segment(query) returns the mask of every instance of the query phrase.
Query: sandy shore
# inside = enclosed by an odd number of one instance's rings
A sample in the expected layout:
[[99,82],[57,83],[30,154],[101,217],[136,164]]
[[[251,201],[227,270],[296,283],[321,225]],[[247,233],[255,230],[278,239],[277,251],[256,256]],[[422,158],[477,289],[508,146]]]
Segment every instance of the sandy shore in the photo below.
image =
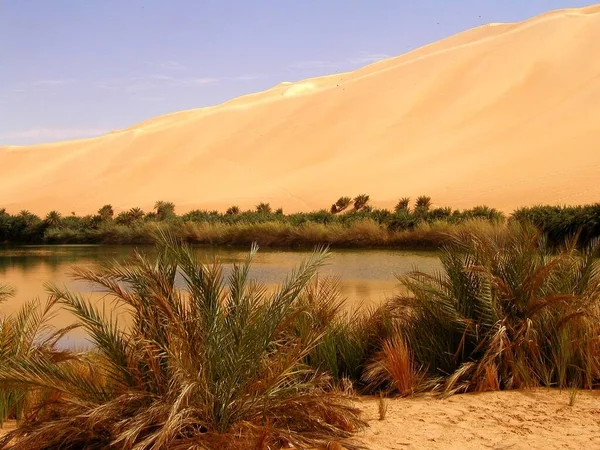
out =
[[600,448],[600,393],[578,391],[574,406],[569,406],[570,391],[540,390],[531,391],[493,392],[487,393],[459,395],[443,400],[427,397],[388,400],[387,418],[383,421],[378,421],[378,399],[362,398],[357,405],[365,411],[365,417],[370,426],[360,437],[370,450],[419,449],[572,449],[589,449]]

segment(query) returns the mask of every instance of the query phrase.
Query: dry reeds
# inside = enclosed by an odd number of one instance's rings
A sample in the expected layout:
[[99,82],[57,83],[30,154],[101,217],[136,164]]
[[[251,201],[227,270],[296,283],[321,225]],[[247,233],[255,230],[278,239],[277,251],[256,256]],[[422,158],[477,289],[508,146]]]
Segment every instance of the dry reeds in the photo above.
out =
[[399,327],[418,364],[429,369],[428,375],[441,390],[447,394],[469,390],[493,390],[543,385],[564,387],[576,383],[583,387],[591,387],[600,375],[600,363],[598,351],[598,313],[600,305],[600,263],[593,257],[597,253],[596,246],[580,252],[570,243],[557,254],[551,252],[536,229],[515,225],[504,229],[463,231],[456,233],[441,257],[443,270],[435,274],[427,274],[416,271],[399,279],[411,294],[395,300],[396,307],[405,309],[405,319]]
[[[303,361],[320,343],[322,332],[304,333],[301,338],[290,333],[290,326],[301,312],[297,304],[299,297],[310,283],[326,255],[319,250],[289,276],[275,293],[269,294],[263,286],[250,282],[248,277],[254,249],[244,264],[235,266],[225,282],[219,263],[205,264],[198,261],[194,252],[171,235],[162,233],[157,257],[152,259],[138,253],[132,263],[111,265],[101,270],[77,269],[76,278],[98,285],[127,310],[129,327],[123,327],[117,318],[101,310],[82,296],[51,286],[52,300],[72,311],[95,345],[95,352],[62,361],[33,357],[16,358],[0,368],[0,380],[33,390],[51,390],[59,395],[39,399],[29,407],[20,427],[0,440],[0,448],[36,450],[56,448],[117,449],[192,449],[314,448],[341,441],[348,449],[359,447],[348,438],[363,425],[358,412],[340,392],[330,389],[329,376],[305,365]],[[184,290],[175,287],[175,277],[183,277]]]
[[383,342],[382,349],[367,366],[363,374],[363,378],[372,389],[389,384],[386,386],[388,393],[397,393],[402,396],[408,396],[418,391],[423,381],[424,375],[422,370],[416,366],[412,353],[405,340],[401,335],[397,334]]

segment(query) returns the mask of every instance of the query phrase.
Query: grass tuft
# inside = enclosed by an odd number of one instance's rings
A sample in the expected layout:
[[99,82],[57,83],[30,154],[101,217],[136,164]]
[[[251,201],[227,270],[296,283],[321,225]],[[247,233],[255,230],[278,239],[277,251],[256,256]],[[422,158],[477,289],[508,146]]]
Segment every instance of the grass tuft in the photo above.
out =
[[382,421],[386,419],[388,407],[387,403],[387,399],[384,396],[383,392],[381,392],[379,397],[378,408],[379,420]]

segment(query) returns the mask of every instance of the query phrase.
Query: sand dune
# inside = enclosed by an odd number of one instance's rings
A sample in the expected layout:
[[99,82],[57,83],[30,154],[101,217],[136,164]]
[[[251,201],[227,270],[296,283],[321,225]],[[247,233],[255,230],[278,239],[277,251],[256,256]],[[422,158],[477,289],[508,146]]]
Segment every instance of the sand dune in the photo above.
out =
[[349,72],[278,85],[266,91],[241,97],[216,106],[166,115],[98,138],[25,147],[0,147],[0,204],[13,211],[26,208],[40,214],[55,208],[65,212],[89,213],[110,202],[118,210],[136,206],[150,208],[157,199],[174,201],[180,212],[194,208],[225,208],[235,203],[245,209],[263,200],[289,211],[325,208],[341,195],[370,194],[376,206],[392,206],[400,196],[431,195],[437,204],[467,207],[483,203],[508,211],[518,206],[537,203],[579,203],[600,201],[600,148],[600,5],[585,8],[550,12],[521,23],[482,26],[399,56]]

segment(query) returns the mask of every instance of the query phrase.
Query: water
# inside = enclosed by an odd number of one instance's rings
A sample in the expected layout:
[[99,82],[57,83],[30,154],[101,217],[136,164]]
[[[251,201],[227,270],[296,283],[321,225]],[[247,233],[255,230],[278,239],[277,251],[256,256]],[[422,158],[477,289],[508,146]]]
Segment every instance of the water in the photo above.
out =
[[[99,246],[69,245],[64,246],[31,246],[0,249],[0,284],[9,284],[17,290],[17,296],[1,307],[3,312],[10,313],[26,300],[38,297],[43,300],[47,298],[46,283],[63,286],[93,298],[103,298],[88,285],[71,279],[70,272],[74,266],[92,267],[106,260],[123,260],[131,256],[136,249],[126,246]],[[395,274],[405,274],[416,267],[430,273],[440,266],[436,254],[431,252],[411,252],[395,250],[332,250],[327,265],[321,269],[320,274],[340,277],[342,294],[347,300],[348,307],[355,308],[375,305],[400,292]],[[289,272],[311,253],[306,251],[288,251],[260,249],[254,261],[251,273],[252,278],[271,286],[281,282]],[[226,268],[245,259],[247,251],[224,248],[197,248],[201,259],[210,260],[217,254]],[[59,311],[53,321],[55,325],[63,326],[72,323],[73,317],[67,312]],[[72,335],[77,341],[84,336],[83,331],[75,331]],[[152,247],[141,247],[142,252],[152,252]]]

